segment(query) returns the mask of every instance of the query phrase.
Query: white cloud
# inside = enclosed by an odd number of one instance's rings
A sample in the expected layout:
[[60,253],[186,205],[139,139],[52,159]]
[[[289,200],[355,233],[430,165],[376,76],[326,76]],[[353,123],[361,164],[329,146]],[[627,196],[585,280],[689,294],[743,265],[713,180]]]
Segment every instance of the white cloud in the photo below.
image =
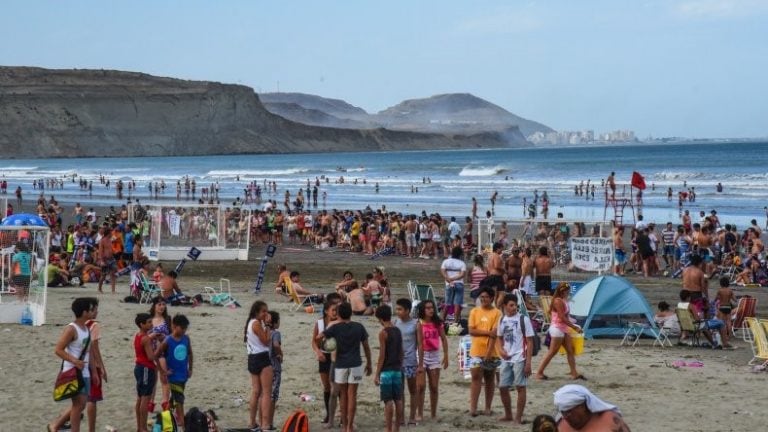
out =
[[680,16],[684,18],[697,19],[713,19],[740,18],[755,15],[755,14],[768,12],[768,0],[687,0],[676,5],[675,12]]

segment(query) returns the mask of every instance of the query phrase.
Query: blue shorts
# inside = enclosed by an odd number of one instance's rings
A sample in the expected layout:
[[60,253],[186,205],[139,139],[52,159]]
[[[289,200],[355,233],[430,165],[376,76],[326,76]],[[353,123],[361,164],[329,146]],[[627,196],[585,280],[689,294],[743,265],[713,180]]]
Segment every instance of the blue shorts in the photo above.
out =
[[527,378],[524,373],[525,365],[525,361],[517,362],[511,362],[503,361],[501,367],[500,366],[499,388],[522,387],[527,386]]
[[402,369],[403,374],[406,378],[411,379],[416,377],[418,367],[416,366],[403,366]]
[[136,364],[134,370],[134,374],[136,381],[136,389],[138,397],[147,396],[151,396],[156,380],[156,371],[152,369]]
[[624,251],[620,249],[616,249],[614,254],[615,256],[615,260],[617,265],[621,265],[625,263],[626,261],[626,255]]
[[464,284],[460,282],[454,282],[454,286],[446,285],[445,292],[445,304],[450,305],[463,305],[464,289]]
[[706,328],[710,330],[719,330],[724,326],[724,322],[722,320],[716,319],[710,319],[706,321]]
[[663,248],[663,255],[666,256],[677,256],[676,252],[675,247],[674,245],[665,245]]
[[380,375],[380,397],[383,402],[396,401],[402,400],[403,392],[403,376],[401,371],[382,371]]

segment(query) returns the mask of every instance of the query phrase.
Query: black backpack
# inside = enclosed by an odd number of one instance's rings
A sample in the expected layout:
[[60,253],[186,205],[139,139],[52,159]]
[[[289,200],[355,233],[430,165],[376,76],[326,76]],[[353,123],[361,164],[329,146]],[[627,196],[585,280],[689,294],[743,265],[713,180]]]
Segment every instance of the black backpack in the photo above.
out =
[[[534,334],[533,337],[533,345],[531,353],[532,357],[536,356],[539,352],[541,348],[541,341],[539,336],[534,326],[532,328]],[[524,342],[526,340],[526,336],[525,317],[521,315],[520,324]],[[528,348],[526,345],[526,349]]]
[[215,415],[212,411],[204,412],[200,411],[197,407],[190,408],[184,417],[185,431],[190,432],[204,432],[217,431],[215,420],[216,419]]

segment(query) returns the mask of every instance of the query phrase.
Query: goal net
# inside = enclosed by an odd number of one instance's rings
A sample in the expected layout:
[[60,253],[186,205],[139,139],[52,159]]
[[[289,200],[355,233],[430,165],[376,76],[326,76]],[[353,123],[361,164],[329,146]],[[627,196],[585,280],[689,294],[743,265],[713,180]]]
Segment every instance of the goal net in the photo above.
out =
[[248,256],[251,210],[238,207],[232,207],[220,205],[180,203],[158,204],[153,203],[144,207],[133,205],[129,209],[129,220],[141,226],[142,234],[148,258],[155,260],[176,260],[184,258],[193,246],[201,251],[200,260],[247,260]]
[[0,226],[0,323],[21,323],[39,326],[45,324],[47,295],[48,275],[47,267],[49,258],[50,232],[48,227],[30,226]]

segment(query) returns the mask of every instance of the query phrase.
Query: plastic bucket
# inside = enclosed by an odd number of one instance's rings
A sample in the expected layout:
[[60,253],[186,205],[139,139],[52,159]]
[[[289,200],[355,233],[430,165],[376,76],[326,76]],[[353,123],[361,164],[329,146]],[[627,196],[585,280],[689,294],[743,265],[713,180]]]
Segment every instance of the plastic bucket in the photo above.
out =
[[[577,356],[582,354],[584,350],[584,335],[579,333],[571,333],[570,335],[572,342],[574,350],[574,355]],[[566,355],[566,351],[564,345],[559,348],[558,353],[562,355]]]

